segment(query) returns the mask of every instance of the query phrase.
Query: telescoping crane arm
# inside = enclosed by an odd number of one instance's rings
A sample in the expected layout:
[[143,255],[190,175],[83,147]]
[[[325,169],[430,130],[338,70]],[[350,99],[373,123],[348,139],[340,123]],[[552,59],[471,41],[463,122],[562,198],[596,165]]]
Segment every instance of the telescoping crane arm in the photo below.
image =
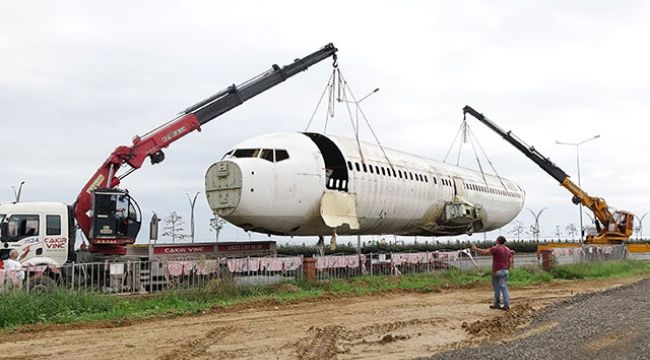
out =
[[617,211],[613,215],[604,199],[591,196],[570,180],[568,175],[548,158],[544,156],[532,146],[529,146],[519,139],[510,131],[505,131],[486,117],[469,106],[463,108],[464,117],[468,113],[483,123],[502,137],[525,155],[556,180],[574,196],[572,200],[576,205],[580,203],[591,210],[600,223],[604,226],[596,237],[588,237],[587,241],[593,243],[615,243],[627,240],[632,234],[633,214],[623,211]]
[[[134,242],[136,234],[123,232],[117,235],[110,232],[108,228],[104,231],[109,236],[99,236],[101,230],[93,222],[99,214],[90,211],[93,207],[93,197],[96,190],[116,188],[124,177],[141,167],[147,156],[151,159],[152,165],[164,160],[162,149],[193,131],[200,130],[200,126],[236,107],[248,100],[325,59],[333,57],[335,66],[337,49],[330,43],[319,50],[286,66],[273,65],[271,69],[239,85],[233,85],[185,109],[174,119],[143,136],[136,136],[130,146],[118,146],[84,186],[79,194],[75,204],[75,216],[79,225],[91,244],[91,251],[93,245],[102,244],[122,245]],[[117,176],[117,172],[123,165],[127,165],[131,168],[123,175]]]

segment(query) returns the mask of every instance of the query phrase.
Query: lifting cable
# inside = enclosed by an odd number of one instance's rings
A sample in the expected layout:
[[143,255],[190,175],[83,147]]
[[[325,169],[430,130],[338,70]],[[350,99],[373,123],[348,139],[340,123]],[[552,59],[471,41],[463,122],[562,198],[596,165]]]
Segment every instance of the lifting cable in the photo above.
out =
[[[335,106],[336,102],[341,102],[345,104],[359,153],[362,163],[366,162],[362,150],[359,137],[360,130],[359,121],[359,113],[364,120],[375,140],[388,164],[393,171],[395,170],[383,146],[379,140],[367,117],[361,108],[358,100],[357,100],[337,64],[333,64],[334,68],[322,93],[306,127],[305,132],[309,130],[315,116],[327,92],[328,102],[325,120],[324,133],[326,133],[329,119],[334,117],[335,113]],[[355,116],[353,116],[350,106],[351,103],[356,105]],[[379,90],[377,89],[372,92]]]
[[[361,115],[374,138],[389,166],[390,166],[391,170],[395,171],[394,167],[387,154],[384,148],[371,125],[368,119],[362,109],[358,101],[354,95],[352,91],[344,77],[342,73],[339,68],[338,72],[342,82],[343,88],[348,90],[343,92],[344,96],[348,91],[353,101],[352,102],[356,104],[357,111]],[[359,130],[358,119],[357,117],[356,136],[357,140],[357,144],[361,153],[360,143],[358,137]],[[353,124],[353,130],[355,127]]]
[[481,173],[484,182],[486,186],[488,185],[484,170],[478,153],[475,144],[478,146],[493,172],[499,180],[504,189],[507,190],[507,188],[501,177],[476,136],[467,123],[466,118],[466,114],[464,114],[463,119],[454,139],[451,144],[443,161],[443,162],[447,163],[447,159],[451,153],[460,134],[462,139],[459,142],[456,166],[459,166],[462,147],[463,143],[469,142],[472,148],[476,162]]
[[308,123],[304,131],[306,132],[308,131],[317,112],[328,89],[330,88],[334,78],[336,69],[334,69],[320,97],[316,106]]

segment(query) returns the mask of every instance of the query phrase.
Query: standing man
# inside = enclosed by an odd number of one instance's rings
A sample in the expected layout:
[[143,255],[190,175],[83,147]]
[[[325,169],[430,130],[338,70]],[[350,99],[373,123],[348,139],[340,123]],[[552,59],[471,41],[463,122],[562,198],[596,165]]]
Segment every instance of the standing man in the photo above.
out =
[[[492,255],[493,259],[492,266],[492,284],[494,291],[494,303],[489,308],[508,310],[510,307],[510,303],[508,287],[509,267],[513,252],[505,245],[506,241],[505,237],[499,236],[496,240],[496,245],[488,249],[481,249],[472,244],[472,249],[483,255]],[[500,307],[500,294],[503,294],[503,307]]]
[[24,271],[22,271],[22,266],[18,260],[19,253],[16,249],[12,249],[9,254],[9,259],[4,261],[5,273],[13,286],[13,288],[18,289],[22,287],[22,283],[25,277]]

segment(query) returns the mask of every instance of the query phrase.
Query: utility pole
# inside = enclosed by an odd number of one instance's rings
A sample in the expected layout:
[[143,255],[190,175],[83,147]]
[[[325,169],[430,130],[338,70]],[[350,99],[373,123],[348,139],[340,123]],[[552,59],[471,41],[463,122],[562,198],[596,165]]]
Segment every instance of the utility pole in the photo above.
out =
[[[581,187],[580,166],[579,146],[585,143],[596,139],[600,137],[600,135],[596,135],[594,136],[579,142],[575,143],[562,142],[556,139],[556,144],[565,145],[576,146],[577,164],[578,186]],[[584,239],[584,231],[582,211],[582,203],[579,204],[580,234],[580,241],[582,242]]]
[[188,198],[190,204],[191,210],[191,220],[190,218],[191,225],[190,223],[191,229],[191,242],[194,243],[195,237],[195,230],[194,213],[194,209],[197,198],[200,192],[196,192],[193,198],[192,199],[188,192],[186,194]]

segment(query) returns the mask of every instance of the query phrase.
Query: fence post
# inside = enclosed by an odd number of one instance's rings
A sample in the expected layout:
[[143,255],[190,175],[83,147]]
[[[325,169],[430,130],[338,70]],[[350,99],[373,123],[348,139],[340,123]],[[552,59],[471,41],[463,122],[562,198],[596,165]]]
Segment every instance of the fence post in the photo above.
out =
[[316,263],[317,259],[312,257],[313,258],[303,258],[303,271],[305,280],[309,282],[315,282],[316,280]]

